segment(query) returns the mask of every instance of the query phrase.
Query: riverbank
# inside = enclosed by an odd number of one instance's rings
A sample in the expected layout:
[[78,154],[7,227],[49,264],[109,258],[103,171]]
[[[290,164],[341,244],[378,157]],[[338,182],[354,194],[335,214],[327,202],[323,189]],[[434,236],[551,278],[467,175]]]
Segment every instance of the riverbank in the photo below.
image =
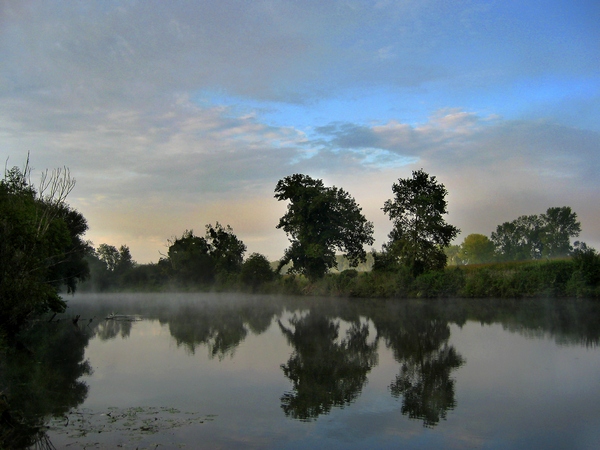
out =
[[[522,298],[558,297],[600,298],[600,265],[596,260],[586,264],[571,258],[555,260],[511,262],[447,267],[445,270],[425,273],[415,278],[406,270],[384,271],[358,271],[350,269],[337,273],[329,273],[322,279],[312,282],[302,275],[283,275],[266,282],[249,286],[245,284],[234,274],[208,285],[178,285],[167,282],[132,283],[114,290],[120,292],[190,292],[205,291],[342,297],[369,298]],[[89,291],[84,284],[81,291]]]
[[360,273],[353,271],[345,271],[337,275],[331,274],[316,283],[309,283],[301,278],[287,283],[296,285],[298,293],[302,294],[359,297],[410,298],[503,298],[568,297],[600,297],[600,286],[589,283],[584,272],[571,260],[555,260],[486,264],[449,267],[442,271],[430,272],[414,278],[404,271],[379,273],[373,272]]

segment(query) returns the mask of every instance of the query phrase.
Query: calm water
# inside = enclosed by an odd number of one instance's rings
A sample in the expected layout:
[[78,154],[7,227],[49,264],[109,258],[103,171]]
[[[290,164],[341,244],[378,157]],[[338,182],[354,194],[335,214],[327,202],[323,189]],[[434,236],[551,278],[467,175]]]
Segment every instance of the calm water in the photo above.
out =
[[[44,351],[52,353],[46,372],[31,381],[33,394],[22,393],[27,408],[49,417],[42,443],[65,448],[198,448],[600,448],[600,304],[586,301],[447,301],[350,300],[201,294],[177,295],[80,295],[69,299],[69,315],[81,315],[77,330],[66,315],[59,324],[46,324]],[[116,319],[104,320],[112,313],[119,314]],[[59,360],[64,361],[64,368],[55,367]],[[26,373],[42,370],[25,368]]]

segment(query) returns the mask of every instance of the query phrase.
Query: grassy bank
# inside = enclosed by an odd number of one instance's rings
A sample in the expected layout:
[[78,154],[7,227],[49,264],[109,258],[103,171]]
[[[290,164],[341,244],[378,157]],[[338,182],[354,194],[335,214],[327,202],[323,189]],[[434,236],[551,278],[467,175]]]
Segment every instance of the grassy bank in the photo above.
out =
[[304,277],[284,276],[268,289],[287,293],[326,296],[408,298],[439,298],[452,297],[475,298],[568,297],[600,297],[600,285],[572,260],[516,262],[449,267],[443,271],[431,272],[413,278],[406,272],[360,272],[349,270],[336,274],[329,274],[324,278],[314,283],[309,283]]

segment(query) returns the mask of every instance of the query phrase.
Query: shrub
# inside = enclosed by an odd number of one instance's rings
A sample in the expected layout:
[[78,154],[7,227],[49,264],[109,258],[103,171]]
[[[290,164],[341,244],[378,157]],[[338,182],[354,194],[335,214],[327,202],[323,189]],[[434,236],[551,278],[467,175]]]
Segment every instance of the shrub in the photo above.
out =
[[271,267],[271,265],[267,258],[263,255],[258,253],[253,253],[243,263],[240,276],[241,282],[255,290],[262,285],[273,280],[275,276],[275,274]]

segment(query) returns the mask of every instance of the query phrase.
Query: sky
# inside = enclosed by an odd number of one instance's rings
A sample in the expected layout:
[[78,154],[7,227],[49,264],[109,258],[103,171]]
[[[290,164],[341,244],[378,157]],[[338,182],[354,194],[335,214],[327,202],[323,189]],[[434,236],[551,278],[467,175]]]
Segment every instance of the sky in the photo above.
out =
[[287,205],[273,198],[277,180],[301,172],[350,192],[374,226],[377,251],[385,243],[392,224],[380,208],[392,197],[391,184],[422,168],[448,189],[448,222],[462,229],[456,244],[473,232],[490,236],[499,224],[524,215],[544,213],[549,207],[570,206],[577,214],[583,229],[579,239],[600,250],[600,3],[596,0],[436,0],[154,1],[128,0],[116,1],[0,0],[0,155],[7,167],[23,166],[29,152],[33,182],[45,168],[68,167],[77,184],[67,201],[88,219],[87,238],[97,245],[129,245],[133,258],[141,263],[156,262],[167,250],[167,242],[189,229],[202,236],[206,224],[229,224],[247,247],[247,255],[257,252],[278,260],[289,243],[284,232],[275,228]]

